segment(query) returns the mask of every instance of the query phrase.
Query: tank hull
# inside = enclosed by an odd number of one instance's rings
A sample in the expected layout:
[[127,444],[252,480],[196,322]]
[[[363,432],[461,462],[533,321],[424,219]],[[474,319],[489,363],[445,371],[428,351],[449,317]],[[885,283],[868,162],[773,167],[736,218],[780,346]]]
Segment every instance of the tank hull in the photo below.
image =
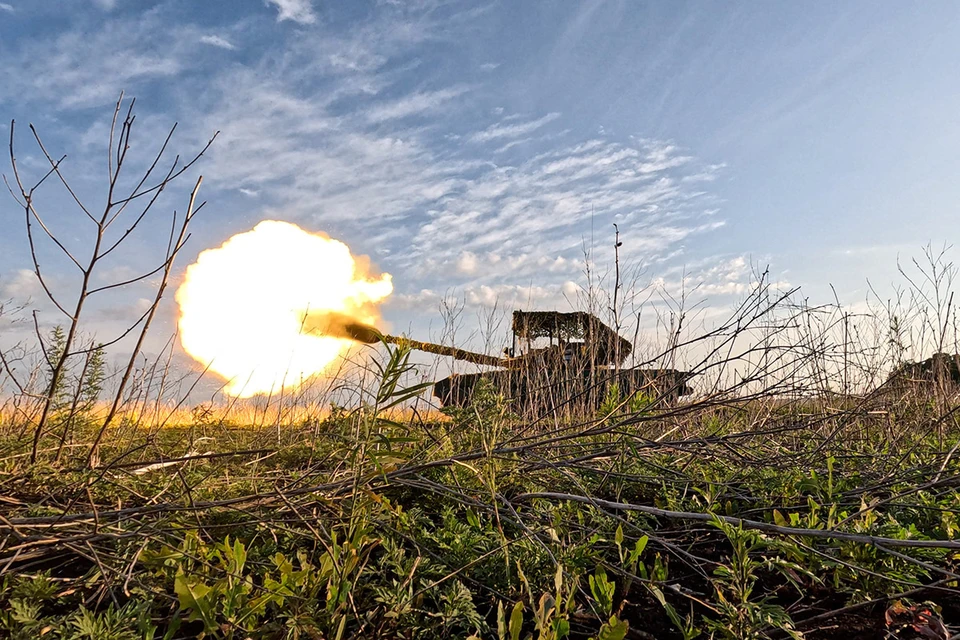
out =
[[472,402],[474,392],[480,380],[488,380],[496,391],[512,401],[519,408],[549,408],[564,405],[583,406],[596,410],[608,396],[611,386],[617,384],[620,398],[626,398],[640,392],[651,398],[660,398],[669,402],[694,392],[686,383],[692,376],[688,373],[671,369],[642,369],[578,371],[532,371],[522,370],[500,370],[469,374],[455,374],[436,382],[434,386],[434,395],[443,406],[465,407]]

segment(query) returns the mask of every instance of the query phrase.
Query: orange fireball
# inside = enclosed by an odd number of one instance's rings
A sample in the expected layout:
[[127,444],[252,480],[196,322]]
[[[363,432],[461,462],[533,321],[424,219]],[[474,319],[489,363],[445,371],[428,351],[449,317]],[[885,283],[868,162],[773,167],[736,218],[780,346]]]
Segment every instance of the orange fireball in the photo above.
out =
[[259,223],[253,230],[233,236],[220,247],[202,252],[195,263],[187,267],[185,279],[175,295],[179,308],[179,333],[182,346],[194,359],[227,381],[225,392],[244,398],[260,393],[274,393],[300,385],[307,378],[324,372],[354,341],[317,332],[306,320],[310,314],[334,312],[372,326],[378,322],[377,304],[393,292],[390,274],[370,277],[345,244],[320,233],[310,233],[291,223],[270,220]]

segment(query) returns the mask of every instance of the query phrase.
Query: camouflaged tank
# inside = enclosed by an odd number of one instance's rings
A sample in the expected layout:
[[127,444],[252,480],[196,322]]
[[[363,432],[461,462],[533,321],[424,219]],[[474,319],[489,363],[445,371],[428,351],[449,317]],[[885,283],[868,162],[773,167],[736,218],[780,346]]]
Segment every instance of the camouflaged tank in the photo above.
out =
[[632,352],[632,345],[593,315],[585,312],[527,311],[513,311],[512,323],[513,345],[498,357],[430,343],[407,341],[413,348],[491,367],[491,370],[474,373],[455,374],[434,383],[434,395],[443,406],[468,406],[481,379],[489,381],[495,391],[513,402],[515,406],[539,410],[570,405],[597,407],[611,395],[611,386],[616,385],[617,397],[627,399],[641,394],[646,401],[673,401],[694,391],[687,383],[692,374],[674,369],[624,368],[623,364]]

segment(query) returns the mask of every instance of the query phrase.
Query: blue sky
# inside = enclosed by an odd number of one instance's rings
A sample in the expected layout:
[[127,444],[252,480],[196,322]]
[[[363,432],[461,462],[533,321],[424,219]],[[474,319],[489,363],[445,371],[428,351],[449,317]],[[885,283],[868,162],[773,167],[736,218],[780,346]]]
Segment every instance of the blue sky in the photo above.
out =
[[[751,285],[753,264],[770,265],[774,281],[801,287],[813,300],[832,300],[831,284],[845,303],[862,301],[868,277],[881,286],[895,278],[896,258],[920,256],[923,244],[952,242],[957,229],[960,167],[960,8],[953,2],[908,3],[508,2],[326,2],[319,0],[146,1],[118,0],[2,0],[0,9],[0,135],[6,139],[10,118],[18,121],[20,160],[26,171],[43,171],[25,125],[34,122],[50,148],[71,155],[66,170],[83,196],[103,199],[107,125],[120,90],[138,98],[134,156],[146,159],[173,122],[180,123],[172,148],[186,156],[218,129],[222,135],[199,166],[207,207],[198,218],[176,277],[198,253],[268,218],[287,220],[343,240],[394,276],[396,293],[383,312],[394,327],[435,335],[441,298],[459,295],[469,309],[566,307],[584,282],[584,245],[593,245],[594,268],[604,272],[611,265],[614,222],[621,228],[625,261],[647,266],[642,278],[675,293],[685,280],[714,305],[727,305]],[[0,298],[40,297],[28,270],[21,211],[10,198],[0,198]],[[109,267],[103,278],[137,273],[155,261],[163,226],[158,216]],[[148,289],[130,287],[98,303],[87,330],[109,332],[141,310]],[[53,184],[41,195],[48,222],[79,247],[91,229]],[[65,264],[41,253],[57,285],[67,291],[73,281]],[[184,207],[189,176],[161,202],[164,211]],[[170,335],[174,314],[168,309],[156,333]]]

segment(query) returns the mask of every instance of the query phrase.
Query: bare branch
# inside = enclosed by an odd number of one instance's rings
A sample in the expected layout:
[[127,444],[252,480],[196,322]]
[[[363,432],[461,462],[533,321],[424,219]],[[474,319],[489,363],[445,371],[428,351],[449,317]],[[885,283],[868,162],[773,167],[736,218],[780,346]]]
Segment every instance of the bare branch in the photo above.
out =
[[[213,143],[220,133],[218,130],[207,142],[201,150],[191,161],[184,165],[172,175],[166,182],[174,180],[192,167],[205,153]],[[126,198],[114,202],[113,205],[123,204],[128,201],[139,198],[163,187],[165,183],[159,183],[151,187],[140,191]]]
[[[151,164],[138,183],[131,191],[131,195],[137,192],[149,178],[165,151],[177,127],[177,122],[171,128],[166,137],[158,153]],[[130,197],[124,199],[114,215],[107,223],[108,227],[124,211],[127,205],[131,201]],[[169,182],[176,166],[176,161],[170,171],[161,183]]]
[[[61,182],[81,210],[86,214],[89,219],[95,223],[97,222],[76,194],[69,183],[63,175],[59,168],[60,163],[68,156],[64,155],[59,161],[54,162],[44,145],[39,135],[34,126],[30,123],[29,127],[39,147],[52,167],[51,171],[56,173]],[[31,189],[31,193],[42,184],[43,179]],[[43,176],[45,181],[47,176]]]
[[124,286],[138,282],[150,277],[163,269],[166,265],[166,261],[149,272],[127,280],[91,289],[88,291],[88,295],[92,295],[107,290]]
[[634,511],[665,518],[703,521],[708,522],[717,520],[739,527],[783,535],[851,541],[875,546],[880,545],[899,547],[945,549],[960,549],[960,540],[936,540],[898,539],[821,529],[809,529],[781,526],[769,523],[710,513],[684,512],[661,509],[649,506],[610,501],[588,496],[553,492],[536,492],[517,495],[513,501],[522,502],[538,499],[577,502],[605,509],[625,511]]

